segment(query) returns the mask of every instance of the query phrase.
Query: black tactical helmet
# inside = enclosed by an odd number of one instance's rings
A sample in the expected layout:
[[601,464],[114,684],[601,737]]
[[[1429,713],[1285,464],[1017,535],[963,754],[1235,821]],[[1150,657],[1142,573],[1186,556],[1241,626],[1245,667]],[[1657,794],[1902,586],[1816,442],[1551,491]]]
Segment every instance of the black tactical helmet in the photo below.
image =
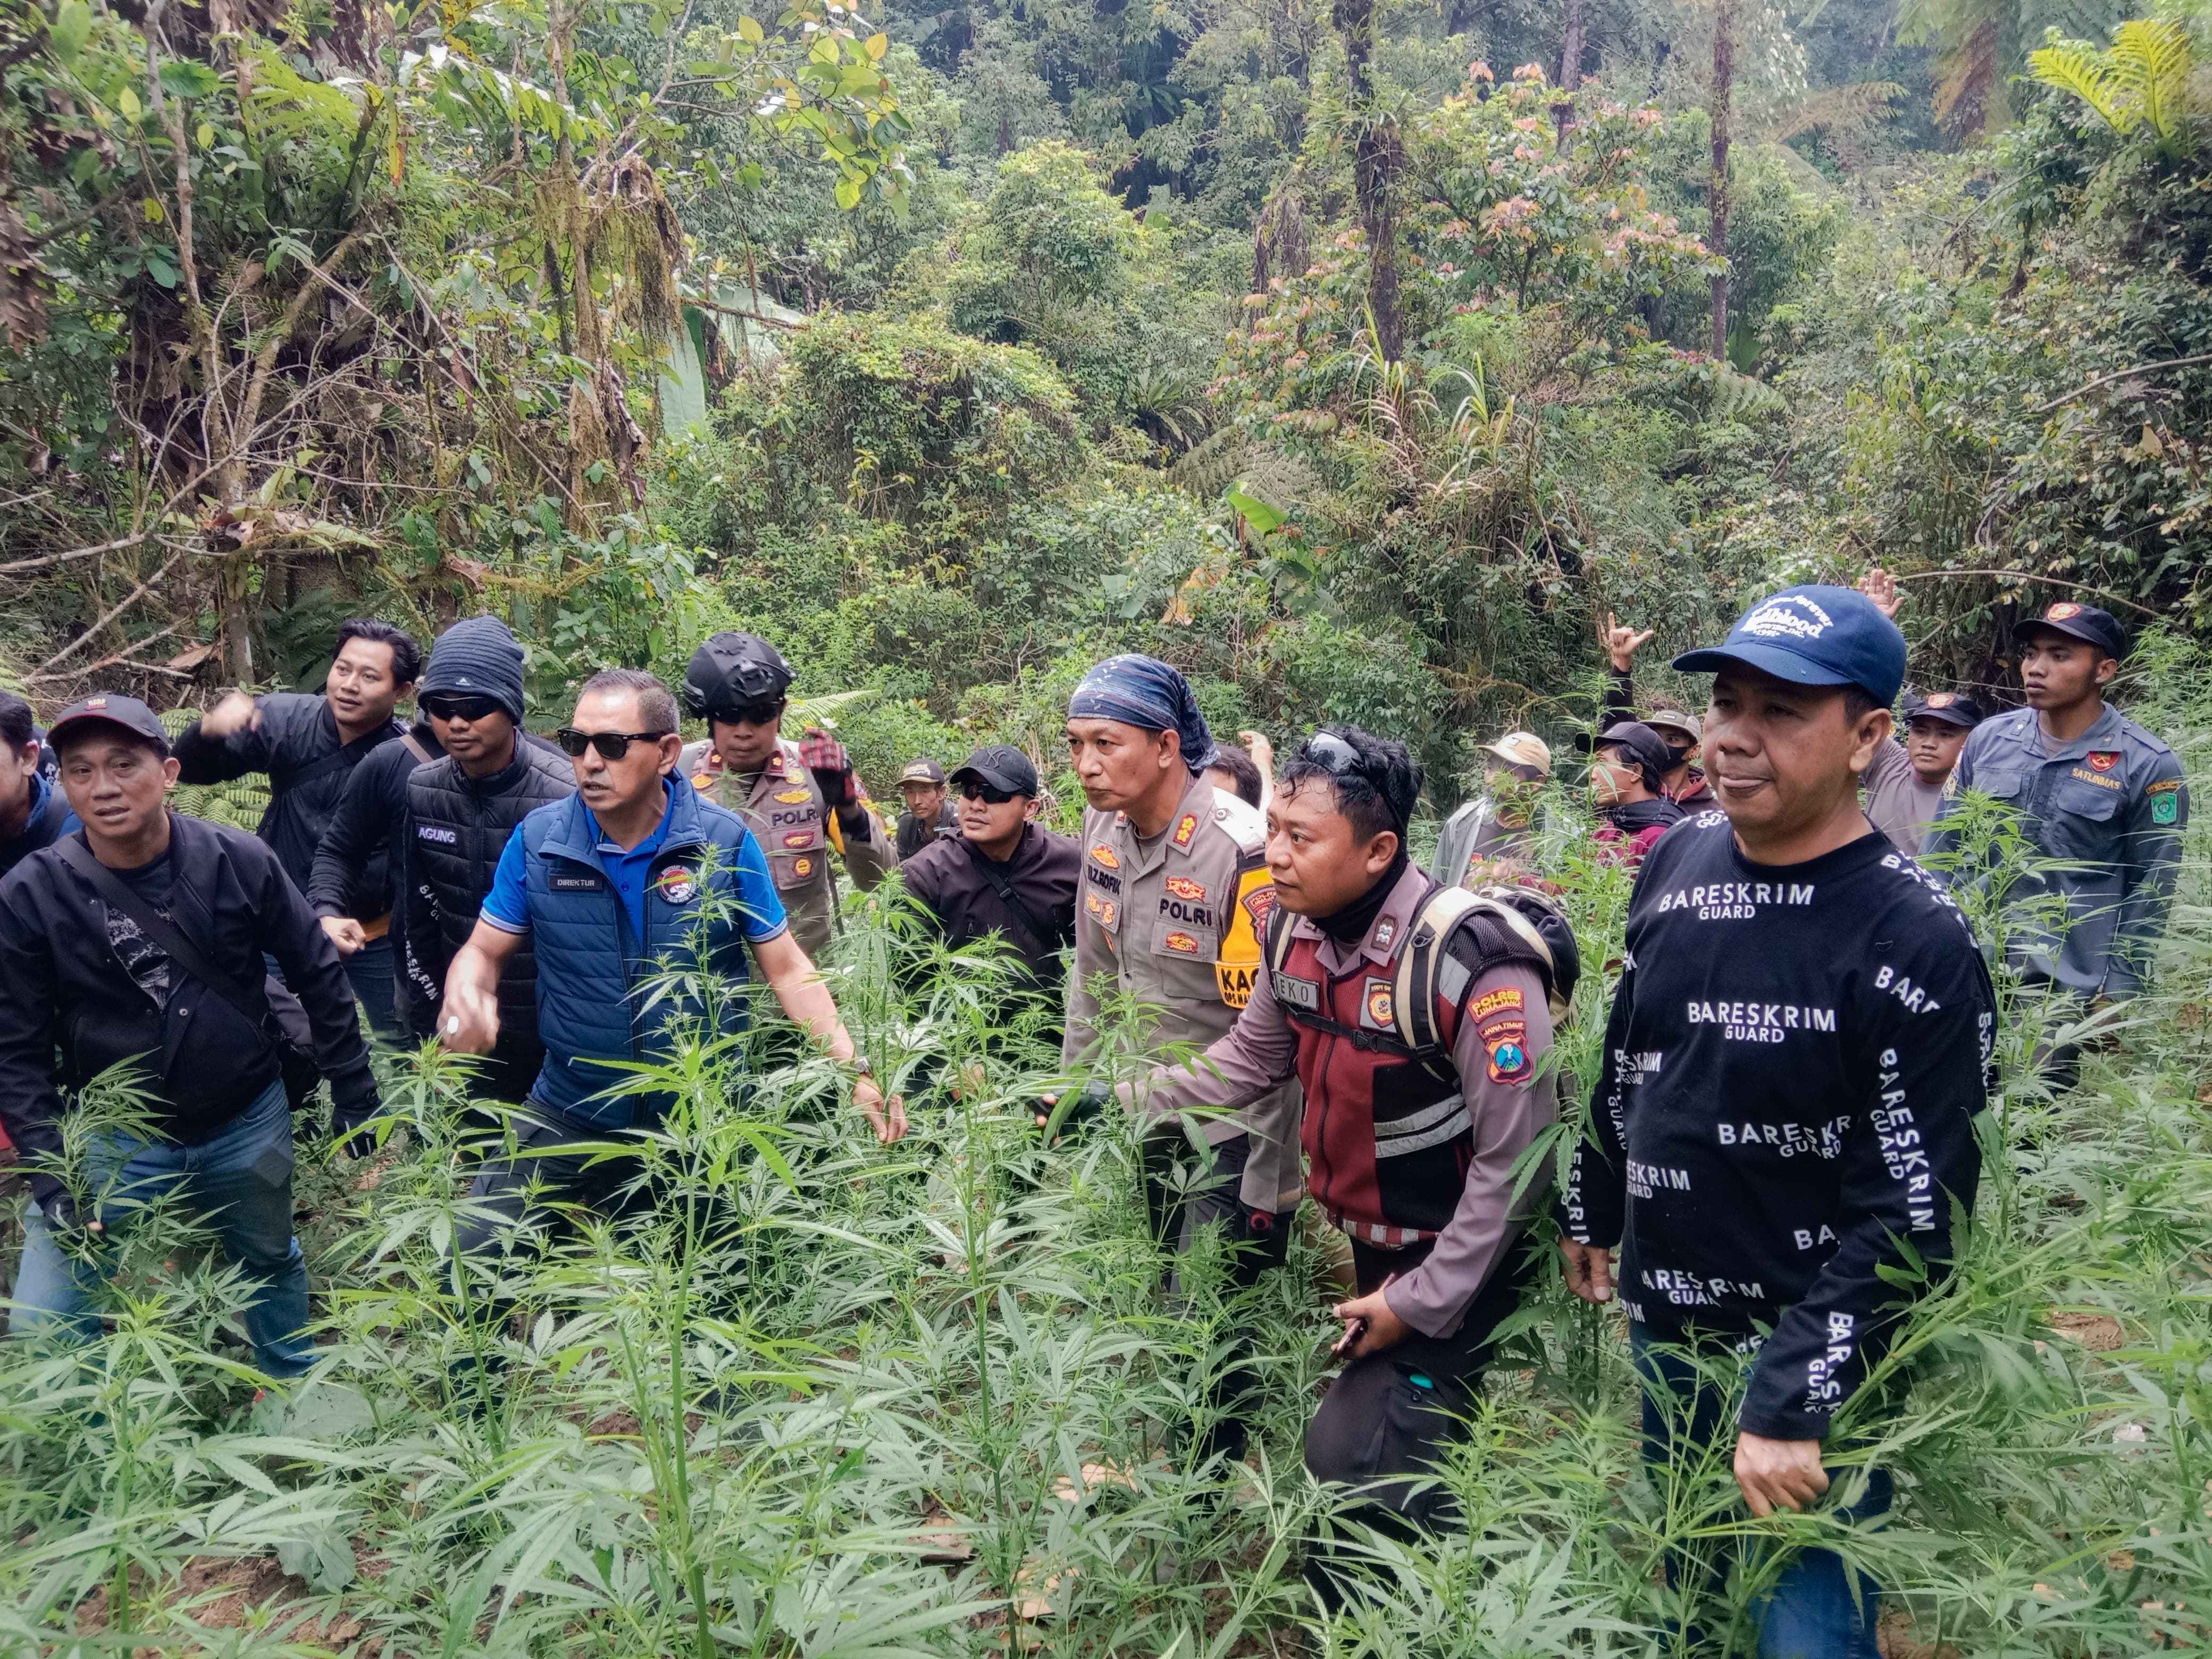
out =
[[789,664],[775,647],[752,634],[732,631],[715,634],[698,647],[690,662],[682,690],[685,713],[694,718],[711,718],[749,706],[782,700],[794,676]]

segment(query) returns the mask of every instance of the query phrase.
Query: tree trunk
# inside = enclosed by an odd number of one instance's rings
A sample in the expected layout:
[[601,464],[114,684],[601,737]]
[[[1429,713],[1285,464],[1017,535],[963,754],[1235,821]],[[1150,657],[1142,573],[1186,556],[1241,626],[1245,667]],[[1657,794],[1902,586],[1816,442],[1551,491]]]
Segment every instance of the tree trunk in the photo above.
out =
[[[1579,87],[1583,47],[1584,0],[1565,0],[1560,64],[1557,84],[1562,93],[1571,94]],[[1558,140],[1564,145],[1565,134],[1573,123],[1571,100],[1564,100],[1554,105]]]
[[[1711,228],[1708,240],[1709,249],[1718,260],[1726,261],[1729,204],[1729,151],[1733,66],[1733,0],[1721,0],[1717,14],[1711,106]],[[1712,310],[1710,352],[1717,362],[1726,359],[1729,280],[1724,262],[1723,269],[1711,278]]]
[[1361,224],[1368,240],[1370,269],[1367,295],[1378,352],[1386,362],[1398,362],[1402,356],[1403,340],[1395,257],[1395,231],[1389,193],[1401,157],[1395,133],[1377,112],[1370,65],[1374,40],[1374,0],[1334,0],[1334,17],[1345,45],[1350,88],[1359,124],[1354,157],[1353,181]]

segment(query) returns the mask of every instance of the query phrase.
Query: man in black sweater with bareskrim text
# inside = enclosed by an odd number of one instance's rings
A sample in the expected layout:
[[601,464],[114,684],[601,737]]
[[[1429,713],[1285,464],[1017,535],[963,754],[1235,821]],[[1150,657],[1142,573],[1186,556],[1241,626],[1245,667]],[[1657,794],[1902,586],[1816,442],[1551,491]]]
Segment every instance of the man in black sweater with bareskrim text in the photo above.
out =
[[[1744,1358],[1734,1473],[1753,1513],[1810,1508],[1830,1485],[1821,1453],[1833,1422],[1881,1360],[1916,1286],[1907,1247],[1933,1275],[1948,1271],[1954,1206],[1971,1212],[1980,1165],[1972,1119],[1986,1105],[1995,998],[1972,933],[1945,891],[1865,819],[1858,782],[1888,729],[1906,658],[1903,635],[1862,593],[1824,586],[1789,589],[1752,607],[1721,647],[1678,658],[1678,670],[1716,672],[1704,744],[1719,806],[1679,825],[1652,848],[1638,872],[1590,1133],[1576,1154],[1560,1211],[1571,1287],[1591,1302],[1611,1299],[1611,1247],[1621,1247],[1618,1280],[1644,1393],[1645,1457],[1657,1466],[1724,1433],[1723,1393],[1689,1356]],[[1877,1590],[1830,1551],[1805,1550],[1753,1608],[1760,1655],[1873,1656]],[[1861,1518],[1887,1508],[1889,1480],[1878,1470],[1845,1513]],[[1717,1565],[1674,1561],[1669,1581],[1692,1592]]]

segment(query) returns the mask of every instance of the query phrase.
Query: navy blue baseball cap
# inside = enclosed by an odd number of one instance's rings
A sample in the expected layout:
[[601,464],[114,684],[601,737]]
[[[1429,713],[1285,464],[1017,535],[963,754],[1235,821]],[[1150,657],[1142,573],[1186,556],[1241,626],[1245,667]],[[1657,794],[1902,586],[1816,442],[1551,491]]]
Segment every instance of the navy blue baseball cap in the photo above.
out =
[[1712,672],[1738,662],[1793,684],[1809,686],[1856,685],[1886,708],[1894,702],[1903,684],[1907,648],[1902,632],[1863,592],[1826,584],[1790,587],[1755,603],[1739,620],[1722,645],[1692,651],[1674,659],[1673,667],[1685,672]]
[[2114,659],[2125,659],[2131,645],[2125,629],[2110,612],[2099,607],[2070,602],[2051,604],[2041,616],[2021,621],[2012,631],[2015,643],[2029,644],[2037,633],[2047,629],[2088,642]]
[[1938,692],[1923,696],[1907,696],[1903,706],[1903,715],[1908,725],[1911,720],[1925,716],[1970,729],[1977,725],[1985,717],[1978,702],[1966,695],[1952,692]]

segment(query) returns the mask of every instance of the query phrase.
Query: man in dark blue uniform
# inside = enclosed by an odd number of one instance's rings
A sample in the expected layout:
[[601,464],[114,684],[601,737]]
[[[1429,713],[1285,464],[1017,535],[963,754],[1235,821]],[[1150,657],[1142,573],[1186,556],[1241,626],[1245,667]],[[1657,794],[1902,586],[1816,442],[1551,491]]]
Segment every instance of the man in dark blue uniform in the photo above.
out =
[[[2016,627],[2027,707],[1985,719],[1970,733],[1946,794],[1950,802],[1964,789],[1978,790],[2019,810],[2030,840],[2051,866],[2008,872],[2008,957],[2027,985],[2066,994],[2081,1004],[2131,997],[2144,988],[2170,912],[2190,809],[2183,767],[2170,746],[2105,701],[2103,694],[2131,647],[2126,633],[2110,612],[2082,604],[2060,603]],[[1960,851],[1956,833],[1937,829],[1923,848],[1930,857]],[[2066,918],[2063,931],[2045,925],[2038,901],[2061,896]],[[1963,869],[1957,878],[1974,879],[1984,872]]]

